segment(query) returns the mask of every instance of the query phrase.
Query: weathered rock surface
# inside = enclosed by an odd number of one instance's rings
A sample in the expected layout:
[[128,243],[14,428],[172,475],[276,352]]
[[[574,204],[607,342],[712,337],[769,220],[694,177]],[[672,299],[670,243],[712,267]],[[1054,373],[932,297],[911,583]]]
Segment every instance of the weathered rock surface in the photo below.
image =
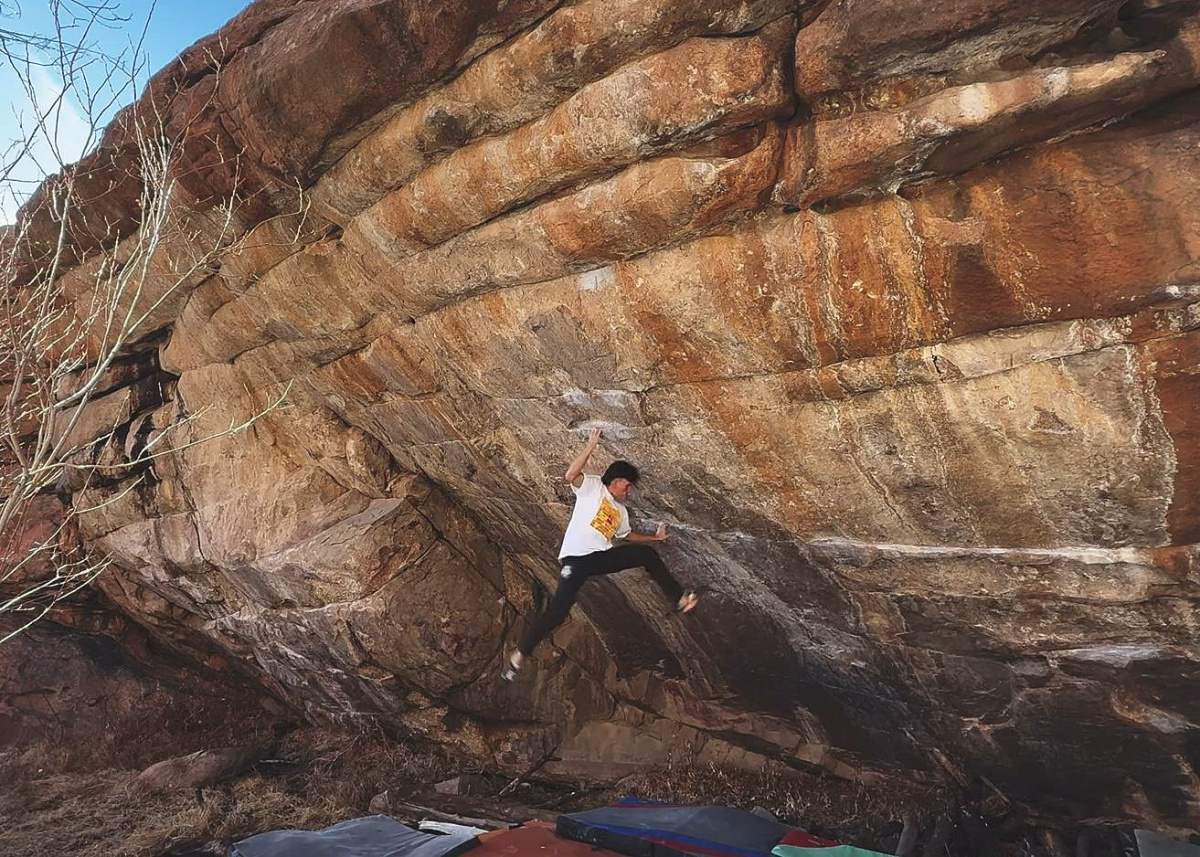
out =
[[777,200],[800,207],[876,191],[892,190],[918,179],[958,172],[1007,150],[1074,132],[1191,88],[1200,50],[1200,29],[1193,23],[1154,52],[1125,52],[1109,59],[1072,66],[1035,69],[1009,78],[948,87],[899,107],[792,125],[786,171],[777,188]]
[[44,621],[0,648],[0,750],[18,750],[40,743],[72,760],[76,766],[145,765],[171,754],[219,742],[245,741],[262,732],[285,712],[283,707],[264,697],[251,681],[231,682],[228,661],[223,673],[200,670],[161,646],[136,625],[93,598],[78,599],[55,615],[58,621]]
[[[202,439],[255,415],[286,391],[286,405],[239,432],[156,459],[135,489],[113,477],[77,494],[86,539],[120,565],[99,586],[161,641],[210,662],[227,657],[297,709],[341,721],[384,720],[516,768],[557,745],[556,772],[610,778],[691,747],[705,761],[787,764],[853,778],[888,769],[939,777],[937,753],[1016,798],[1077,815],[1122,815],[1182,826],[1199,824],[1196,600],[1200,594],[1200,110],[1193,7],[1185,3],[857,2],[393,3],[260,1],[204,45],[223,47],[221,76],[166,69],[149,89],[172,117],[200,117],[186,152],[195,165],[181,208],[198,216],[240,174],[256,201],[241,212],[218,266],[184,286],[149,324],[164,343],[141,377],[176,376],[155,400],[99,399],[95,424],[128,413],[122,453],[164,429],[178,442]],[[571,502],[561,469],[593,426],[606,428],[602,455],[635,459],[646,472],[637,525],[672,524],[665,554],[682,579],[709,592],[699,611],[679,619],[636,572],[589,584],[574,615],[514,687],[496,682],[502,652],[556,580],[553,558]],[[129,158],[118,129],[88,168]],[[253,168],[237,174],[215,156],[216,139]],[[88,261],[66,274],[84,296]],[[125,210],[109,219],[123,236],[133,227]],[[288,193],[311,188],[310,210]]]
[[1028,59],[1074,40],[1083,29],[1098,22],[1115,20],[1122,4],[1116,0],[1077,0],[1033,6],[1016,0],[936,0],[917,6],[898,0],[832,0],[803,31],[796,42],[796,87],[801,96],[813,102],[837,92],[852,96],[867,89],[921,76],[949,77],[986,75],[1008,62]]

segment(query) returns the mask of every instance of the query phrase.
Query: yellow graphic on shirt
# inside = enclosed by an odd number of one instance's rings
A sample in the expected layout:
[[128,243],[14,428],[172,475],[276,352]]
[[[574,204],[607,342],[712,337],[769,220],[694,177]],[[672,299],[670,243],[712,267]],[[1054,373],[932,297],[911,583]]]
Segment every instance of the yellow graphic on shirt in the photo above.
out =
[[598,531],[607,539],[612,539],[621,521],[621,512],[606,498],[602,498],[598,511],[591,523],[591,527]]

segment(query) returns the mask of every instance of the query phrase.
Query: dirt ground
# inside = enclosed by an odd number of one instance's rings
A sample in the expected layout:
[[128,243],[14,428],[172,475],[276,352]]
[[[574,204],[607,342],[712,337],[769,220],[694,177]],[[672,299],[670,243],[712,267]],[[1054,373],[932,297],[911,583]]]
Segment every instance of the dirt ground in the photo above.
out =
[[405,745],[377,738],[339,736],[319,730],[300,730],[285,738],[278,755],[290,763],[260,766],[250,774],[200,790],[148,794],[134,783],[139,769],[80,766],[68,751],[42,746],[0,754],[0,853],[10,857],[58,854],[79,857],[151,857],[182,853],[214,841],[227,845],[248,835],[277,828],[318,828],[365,813],[371,796],[400,781],[437,782],[450,762],[431,749],[418,752]]
[[[283,736],[273,758],[242,777],[201,789],[149,794],[134,783],[144,759],[135,767],[121,766],[116,748],[100,753],[92,747],[86,757],[46,745],[0,753],[0,854],[10,857],[37,857],[53,854],[94,857],[195,857],[225,853],[230,843],[256,833],[279,828],[319,828],[367,813],[371,797],[387,789],[406,795],[459,773],[480,773],[499,791],[508,778],[480,770],[468,760],[453,758],[440,748],[373,735],[347,735],[306,727]],[[558,783],[520,785],[509,797],[514,802],[564,813],[599,806],[627,794],[684,803],[713,803],[750,809],[762,806],[782,820],[840,841],[893,854],[907,813],[922,827],[922,844],[927,844],[939,817],[957,818],[954,832],[936,854],[1036,855],[1053,852],[1029,830],[1013,824],[993,828],[984,848],[963,833],[974,813],[973,808],[952,809],[953,796],[938,788],[899,783],[871,787],[774,768],[756,772],[730,770],[681,758],[666,766],[624,780],[605,789]],[[1091,856],[1123,854],[1122,837],[1110,830],[1091,848]]]

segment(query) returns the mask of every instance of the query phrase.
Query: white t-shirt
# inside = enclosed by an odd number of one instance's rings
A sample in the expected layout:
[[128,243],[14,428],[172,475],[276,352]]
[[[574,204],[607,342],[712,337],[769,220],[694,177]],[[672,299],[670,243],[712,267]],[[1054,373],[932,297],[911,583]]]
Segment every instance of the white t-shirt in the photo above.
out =
[[598,476],[585,474],[579,487],[571,486],[577,497],[571,519],[567,528],[559,555],[560,559],[570,556],[580,556],[613,548],[613,538],[625,538],[630,532],[629,516],[626,507],[614,498]]

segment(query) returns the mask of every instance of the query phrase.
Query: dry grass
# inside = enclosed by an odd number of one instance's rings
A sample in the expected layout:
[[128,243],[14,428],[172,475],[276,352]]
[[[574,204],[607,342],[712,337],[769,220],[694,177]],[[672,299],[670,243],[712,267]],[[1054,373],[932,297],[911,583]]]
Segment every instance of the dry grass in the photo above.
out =
[[[295,762],[291,773],[256,773],[197,792],[146,793],[135,785],[136,770],[78,771],[78,760],[61,749],[42,747],[0,754],[0,854],[11,857],[69,854],[78,857],[156,857],[166,854],[182,855],[217,842],[222,847],[248,835],[277,828],[319,828],[367,813],[370,798],[384,789],[431,783],[471,767],[437,749],[392,741],[380,736],[344,736],[310,728],[289,735],[278,755]],[[558,790],[528,789],[514,797],[528,801],[535,794],[564,811],[594,807],[626,794],[685,803],[712,803],[745,808],[764,807],[781,819],[844,841],[866,842],[898,826],[906,808],[929,818],[943,806],[945,796],[930,789],[864,786],[806,775],[771,765],[754,773],[684,760],[627,779],[611,790],[585,790],[566,801]]]
[[29,857],[66,853],[75,857],[151,857],[219,842],[223,846],[253,833],[282,828],[318,828],[366,813],[370,797],[388,787],[437,779],[455,767],[444,754],[376,737],[337,736],[318,730],[305,730],[288,737],[279,755],[297,761],[295,774],[252,774],[232,782],[197,791],[146,794],[134,784],[137,771],[107,769],[89,772],[73,772],[70,756],[62,751],[39,748],[0,754],[0,853],[8,857]]
[[[348,736],[307,728],[286,737],[277,755],[294,763],[283,769],[252,774],[196,792],[146,793],[135,784],[137,770],[80,770],[79,759],[60,749],[44,747],[0,753],[0,855],[15,857],[67,854],[85,857],[149,857],[222,852],[231,842],[261,831],[284,828],[316,829],[367,813],[370,798],[383,790],[428,784],[473,767],[436,748],[389,740],[382,736]],[[571,795],[552,787],[524,788],[513,797],[519,801],[548,804],[563,812],[593,807],[627,794],[685,803],[767,808],[780,819],[845,842],[886,849],[907,810],[929,820],[944,809],[948,796],[934,789],[906,784],[865,786],[804,774],[771,763],[756,773],[707,764],[685,757],[658,769],[631,777],[609,790],[584,789]]]

